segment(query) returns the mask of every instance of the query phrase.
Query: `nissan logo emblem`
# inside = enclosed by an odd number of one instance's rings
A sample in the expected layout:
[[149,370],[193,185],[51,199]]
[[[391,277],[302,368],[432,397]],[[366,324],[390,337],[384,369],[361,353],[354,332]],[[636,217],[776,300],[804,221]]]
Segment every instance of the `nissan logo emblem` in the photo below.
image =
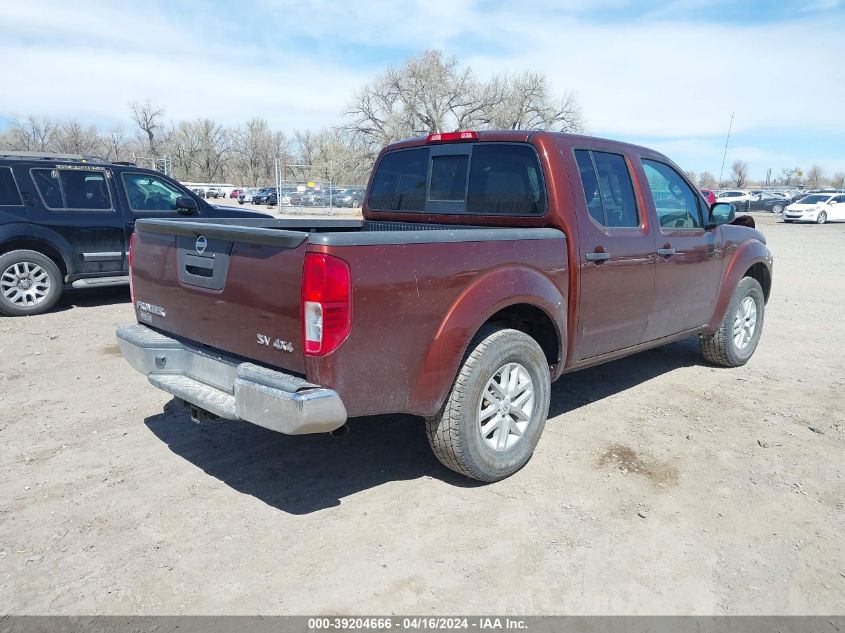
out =
[[195,246],[197,252],[201,254],[205,252],[208,245],[207,239],[204,236],[200,235],[197,239]]

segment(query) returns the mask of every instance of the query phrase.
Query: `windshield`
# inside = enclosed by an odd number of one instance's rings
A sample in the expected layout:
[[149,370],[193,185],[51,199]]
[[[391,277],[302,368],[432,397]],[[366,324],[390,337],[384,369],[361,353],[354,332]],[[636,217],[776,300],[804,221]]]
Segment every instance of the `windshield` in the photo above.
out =
[[827,201],[832,197],[829,195],[818,195],[810,195],[803,198],[797,203],[802,204],[817,204],[822,203]]

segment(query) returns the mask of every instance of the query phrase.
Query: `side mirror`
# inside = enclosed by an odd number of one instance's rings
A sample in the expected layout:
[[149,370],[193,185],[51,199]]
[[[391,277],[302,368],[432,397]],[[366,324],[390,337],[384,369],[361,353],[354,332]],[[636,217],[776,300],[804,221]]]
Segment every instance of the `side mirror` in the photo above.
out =
[[183,215],[193,215],[197,213],[198,207],[196,200],[192,197],[183,195],[178,197],[175,202],[177,212]]
[[713,227],[725,224],[728,224],[734,220],[736,216],[736,213],[734,205],[730,203],[718,202],[711,206],[709,214],[709,227]]
[[838,201],[834,199],[835,200],[831,200],[828,204],[837,204],[838,202]]

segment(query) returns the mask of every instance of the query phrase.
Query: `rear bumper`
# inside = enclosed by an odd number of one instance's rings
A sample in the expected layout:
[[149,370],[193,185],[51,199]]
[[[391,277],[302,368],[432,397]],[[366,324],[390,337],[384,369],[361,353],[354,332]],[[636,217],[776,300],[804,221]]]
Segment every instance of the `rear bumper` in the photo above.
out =
[[342,426],[347,418],[346,410],[339,396],[334,390],[322,388],[296,376],[246,362],[241,362],[185,344],[140,324],[119,327],[116,333],[119,348],[127,361],[156,387],[221,418],[246,421],[284,434],[300,434],[329,432]]

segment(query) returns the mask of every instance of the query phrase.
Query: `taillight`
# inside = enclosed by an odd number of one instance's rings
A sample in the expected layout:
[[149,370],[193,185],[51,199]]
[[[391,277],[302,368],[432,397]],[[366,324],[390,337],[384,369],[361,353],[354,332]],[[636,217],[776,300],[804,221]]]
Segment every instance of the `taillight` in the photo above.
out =
[[130,236],[129,244],[128,259],[129,278],[130,288],[130,295],[133,307],[135,306],[135,298],[133,276],[133,250],[135,238],[135,233],[133,232]]
[[478,133],[474,131],[456,131],[458,132],[441,133],[429,134],[427,138],[427,143],[440,142],[444,142],[464,140],[478,140]]
[[320,253],[306,253],[302,281],[302,308],[304,335],[304,350],[307,355],[316,356],[324,356],[337,349],[349,334],[351,327],[351,276],[348,264],[344,261],[332,256]]

